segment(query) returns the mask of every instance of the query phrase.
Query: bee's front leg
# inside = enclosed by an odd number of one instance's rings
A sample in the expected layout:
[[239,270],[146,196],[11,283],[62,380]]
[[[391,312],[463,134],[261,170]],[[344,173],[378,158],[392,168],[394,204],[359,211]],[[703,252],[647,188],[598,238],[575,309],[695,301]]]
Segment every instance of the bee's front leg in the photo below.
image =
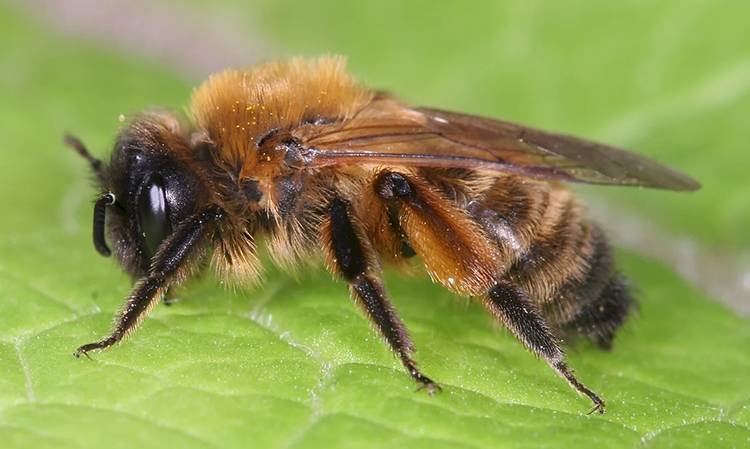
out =
[[81,346],[73,353],[77,358],[91,351],[104,349],[117,343],[125,336],[134,331],[147,314],[170,287],[182,281],[187,266],[192,260],[212,225],[223,216],[223,211],[215,206],[210,206],[202,211],[186,219],[160,246],[148,274],[136,282],[132,292],[126,301],[118,317],[114,328],[110,335],[99,341]]

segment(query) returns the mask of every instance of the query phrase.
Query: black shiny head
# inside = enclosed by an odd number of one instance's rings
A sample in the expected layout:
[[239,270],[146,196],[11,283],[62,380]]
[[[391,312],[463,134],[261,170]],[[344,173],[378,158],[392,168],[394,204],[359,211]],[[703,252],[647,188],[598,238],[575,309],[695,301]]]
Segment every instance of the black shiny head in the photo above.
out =
[[104,193],[95,204],[94,219],[94,242],[97,249],[102,255],[109,255],[110,251],[105,241],[105,232],[116,256],[127,271],[136,277],[146,273],[161,244],[178,226],[181,222],[197,211],[198,205],[205,200],[206,190],[195,169],[188,137],[182,132],[176,119],[169,115],[160,113],[145,115],[127,124],[120,133],[108,165],[92,163]]

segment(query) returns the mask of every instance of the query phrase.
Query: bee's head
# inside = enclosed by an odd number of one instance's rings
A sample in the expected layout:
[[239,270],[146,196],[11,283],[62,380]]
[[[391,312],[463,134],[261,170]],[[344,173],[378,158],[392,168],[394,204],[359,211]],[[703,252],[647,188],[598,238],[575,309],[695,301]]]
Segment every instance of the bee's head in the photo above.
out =
[[91,163],[102,192],[94,207],[94,245],[102,255],[109,256],[111,252],[105,240],[105,233],[114,248],[114,252],[126,271],[137,277],[146,273],[159,246],[183,220],[190,216],[205,199],[207,190],[201,180],[191,157],[189,137],[183,132],[177,119],[167,113],[149,113],[136,118],[125,125],[118,136],[109,164],[105,166],[98,160],[92,157],[78,140],[69,136],[65,140]]

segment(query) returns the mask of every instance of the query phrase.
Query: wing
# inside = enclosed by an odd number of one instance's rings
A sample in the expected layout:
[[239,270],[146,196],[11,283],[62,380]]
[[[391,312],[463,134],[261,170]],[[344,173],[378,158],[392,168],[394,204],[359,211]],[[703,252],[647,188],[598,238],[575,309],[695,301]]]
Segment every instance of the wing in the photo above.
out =
[[701,184],[686,175],[642,156],[624,150],[566,135],[552,133],[498,120],[426,108],[410,108],[389,97],[379,96],[350,120],[332,125],[302,127],[294,133],[306,149],[307,167],[318,167],[347,164],[393,164],[417,167],[454,167],[508,172],[535,178],[601,184],[641,186],[674,190],[697,190]]

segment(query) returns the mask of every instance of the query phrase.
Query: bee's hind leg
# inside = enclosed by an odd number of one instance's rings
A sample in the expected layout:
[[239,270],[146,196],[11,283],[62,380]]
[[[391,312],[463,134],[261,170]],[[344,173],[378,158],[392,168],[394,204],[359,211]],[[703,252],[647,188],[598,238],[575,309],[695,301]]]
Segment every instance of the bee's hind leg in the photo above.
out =
[[604,401],[594,392],[579,381],[565,362],[563,352],[557,343],[554,335],[543,318],[538,312],[535,305],[522,290],[506,282],[501,282],[491,289],[484,299],[483,304],[490,313],[505,324],[508,329],[530,350],[542,358],[579,393],[589,398],[594,405],[590,412],[604,413],[605,409]]

